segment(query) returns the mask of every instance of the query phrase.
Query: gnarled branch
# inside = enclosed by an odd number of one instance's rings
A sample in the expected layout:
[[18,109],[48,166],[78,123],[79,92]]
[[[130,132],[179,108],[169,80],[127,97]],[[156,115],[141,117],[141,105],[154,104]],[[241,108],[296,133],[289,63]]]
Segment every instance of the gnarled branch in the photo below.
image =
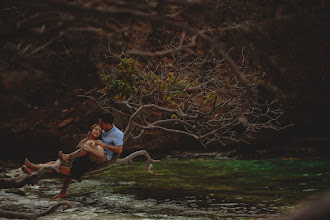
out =
[[153,173],[153,171],[151,170],[153,166],[152,163],[159,162],[160,162],[160,160],[156,160],[152,159],[146,150],[141,150],[133,153],[124,158],[120,159],[117,160],[117,163],[120,164],[131,164],[133,162],[133,158],[137,157],[138,156],[145,156],[147,160],[147,162],[146,166],[145,171],[149,173]]

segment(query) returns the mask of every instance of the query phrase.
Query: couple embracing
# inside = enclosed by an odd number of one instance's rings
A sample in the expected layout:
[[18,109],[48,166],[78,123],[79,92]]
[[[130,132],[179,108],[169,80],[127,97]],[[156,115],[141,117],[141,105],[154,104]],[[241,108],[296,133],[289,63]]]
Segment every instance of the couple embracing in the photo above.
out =
[[[60,166],[58,170],[61,173],[67,176],[64,181],[63,186],[61,190],[54,198],[61,198],[67,196],[67,189],[73,178],[74,179],[80,179],[89,168],[93,166],[94,163],[104,163],[111,160],[114,153],[121,153],[123,148],[123,140],[124,136],[122,131],[121,131],[113,124],[114,118],[112,114],[108,112],[102,114],[99,118],[99,123],[92,125],[90,130],[87,135],[87,137],[81,140],[77,146],[78,150],[69,154],[65,154],[60,151],[59,156],[65,161],[67,161],[76,154],[76,157],[72,163],[72,167]],[[26,158],[23,167],[22,165],[22,169],[25,173],[29,174],[42,168],[56,163],[54,161],[42,164],[35,164],[31,162]]]

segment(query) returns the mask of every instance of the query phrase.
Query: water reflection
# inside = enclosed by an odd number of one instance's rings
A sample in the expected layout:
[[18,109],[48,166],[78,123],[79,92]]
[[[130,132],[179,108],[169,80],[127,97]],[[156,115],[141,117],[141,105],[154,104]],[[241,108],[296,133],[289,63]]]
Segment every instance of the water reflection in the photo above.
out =
[[[143,219],[252,219],[276,214],[295,205],[309,196],[329,190],[330,161],[282,160],[278,159],[270,160],[239,160],[193,159],[166,159],[154,165],[154,175],[144,173],[145,162],[136,162],[131,165],[117,165],[106,168],[99,172],[90,174],[86,180],[74,183],[70,186],[68,200],[77,202],[77,207],[63,211],[59,210],[51,216],[44,217],[43,219]],[[33,186],[26,186],[21,189],[25,196],[0,190],[0,208],[8,210],[31,211],[45,209],[55,202],[49,198],[57,193],[62,184],[51,180],[44,180]]]

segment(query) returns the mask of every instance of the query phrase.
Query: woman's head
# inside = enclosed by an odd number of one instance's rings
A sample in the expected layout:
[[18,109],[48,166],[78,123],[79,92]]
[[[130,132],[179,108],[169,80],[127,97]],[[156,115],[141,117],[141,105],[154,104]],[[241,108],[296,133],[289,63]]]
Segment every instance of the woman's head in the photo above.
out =
[[97,139],[101,134],[102,130],[101,126],[97,124],[93,124],[90,129],[88,135],[88,139]]
[[96,140],[100,135],[102,131],[102,130],[101,126],[97,124],[93,124],[90,128],[90,129],[86,137],[84,138],[78,143],[77,148],[81,146],[88,140]]

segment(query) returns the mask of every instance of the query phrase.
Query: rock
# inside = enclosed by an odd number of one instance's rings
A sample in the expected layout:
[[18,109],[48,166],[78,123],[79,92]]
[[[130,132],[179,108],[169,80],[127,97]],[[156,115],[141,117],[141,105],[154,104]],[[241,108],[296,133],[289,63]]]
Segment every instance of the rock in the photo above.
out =
[[330,219],[330,212],[329,208],[330,204],[330,195],[328,192],[327,194],[316,197],[308,201],[305,201],[305,204],[303,204],[302,208],[301,208],[297,210],[293,213],[285,217],[286,216],[281,216],[280,219],[283,220],[323,220]]
[[4,191],[7,193],[11,193],[16,194],[22,196],[26,196],[26,195],[22,190],[18,189],[9,189]]

